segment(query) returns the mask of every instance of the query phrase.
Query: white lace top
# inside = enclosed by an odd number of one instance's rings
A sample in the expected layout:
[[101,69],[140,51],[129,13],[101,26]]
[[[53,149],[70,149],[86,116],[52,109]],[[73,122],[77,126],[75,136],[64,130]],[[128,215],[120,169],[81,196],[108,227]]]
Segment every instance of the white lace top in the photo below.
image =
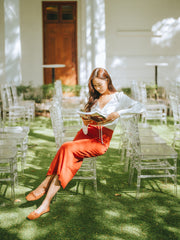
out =
[[[98,102],[90,109],[93,111],[98,110],[98,112],[99,112],[106,116],[113,112],[118,112],[120,116],[120,117],[124,117],[126,115],[136,113],[140,113],[144,111],[145,111],[144,105],[130,98],[122,92],[115,92],[112,96],[111,100],[101,109],[99,106]],[[119,119],[115,119],[115,120],[109,123],[102,125],[108,128],[114,130],[114,129],[117,124]]]

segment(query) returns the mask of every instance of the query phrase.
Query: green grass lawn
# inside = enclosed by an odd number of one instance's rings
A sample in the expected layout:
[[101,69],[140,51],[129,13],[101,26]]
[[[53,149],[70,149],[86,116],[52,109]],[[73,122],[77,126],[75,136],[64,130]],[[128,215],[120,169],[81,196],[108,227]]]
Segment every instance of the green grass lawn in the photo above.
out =
[[[19,174],[19,182],[16,188],[16,200],[14,204],[9,200],[10,196],[10,188],[6,189],[1,185],[0,206],[0,239],[5,240],[108,240],[175,240],[180,239],[180,224],[179,161],[178,162],[178,196],[173,196],[173,185],[170,180],[166,185],[163,180],[143,180],[140,197],[137,201],[135,197],[136,191],[136,174],[132,186],[128,186],[128,174],[124,170],[124,163],[121,159],[118,147],[118,134],[115,130],[108,152],[104,155],[97,158],[97,177],[98,189],[97,198],[95,195],[92,182],[81,181],[76,192],[76,181],[72,180],[65,190],[60,190],[55,201],[51,205],[51,211],[38,219],[33,221],[26,220],[26,216],[40,205],[42,199],[34,202],[26,202],[25,195],[33,189],[44,179],[50,163],[56,152],[53,132],[51,126],[51,122],[49,118],[37,117],[31,126],[31,130],[29,136],[29,146],[26,166],[24,174]],[[161,125],[151,122],[153,129],[170,144],[172,143],[173,133],[173,122],[170,118],[167,125]]]

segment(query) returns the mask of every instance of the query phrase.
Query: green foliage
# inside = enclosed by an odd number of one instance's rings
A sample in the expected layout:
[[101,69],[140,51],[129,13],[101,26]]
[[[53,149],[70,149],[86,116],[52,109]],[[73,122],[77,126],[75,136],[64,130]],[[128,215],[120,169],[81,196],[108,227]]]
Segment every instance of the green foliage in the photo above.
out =
[[32,91],[32,87],[30,85],[26,86],[24,85],[21,85],[17,86],[17,93],[19,97],[21,94],[27,93],[31,91]]
[[131,88],[122,88],[122,90],[126,95],[131,96]]
[[62,89],[63,93],[72,93],[72,95],[79,96],[80,94],[81,86],[79,85],[66,85],[62,84]]
[[53,97],[54,93],[54,84],[43,84],[41,87],[43,91],[43,99],[51,99]]
[[[54,84],[43,84],[42,86],[38,87],[33,87],[29,85],[28,86],[22,85],[18,86],[17,89],[18,96],[21,96],[19,95],[23,94],[25,100],[35,100],[36,103],[41,103],[42,101],[42,99],[50,99],[53,97],[55,89],[54,88]],[[81,86],[79,85],[69,86],[71,85],[62,85],[62,90],[64,94],[67,93],[71,96],[79,96],[80,94]]]

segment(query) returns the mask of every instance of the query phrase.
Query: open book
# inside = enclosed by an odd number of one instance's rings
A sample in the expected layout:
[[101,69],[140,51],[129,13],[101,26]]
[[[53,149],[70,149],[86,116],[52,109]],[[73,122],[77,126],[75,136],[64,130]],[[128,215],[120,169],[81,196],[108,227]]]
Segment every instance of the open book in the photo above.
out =
[[103,114],[98,112],[99,111],[91,112],[85,112],[80,110],[76,112],[79,113],[81,117],[88,120],[92,120],[96,122],[100,122],[106,119],[106,118]]

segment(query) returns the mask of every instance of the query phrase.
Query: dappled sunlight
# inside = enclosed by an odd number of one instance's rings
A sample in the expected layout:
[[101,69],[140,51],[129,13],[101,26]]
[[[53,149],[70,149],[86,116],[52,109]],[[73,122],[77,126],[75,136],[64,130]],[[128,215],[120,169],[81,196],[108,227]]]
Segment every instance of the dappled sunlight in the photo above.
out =
[[137,226],[136,224],[136,226],[132,224],[133,225],[126,224],[122,224],[121,229],[123,230],[121,231],[133,237],[133,235],[139,237],[143,235],[145,235],[142,237],[145,237],[146,234],[144,233],[143,232],[140,228],[140,226]]
[[80,64],[81,71],[80,74],[82,80],[81,84],[83,85],[86,83],[86,79],[88,79],[93,69],[97,67],[105,67],[106,65],[106,38],[105,34],[106,30],[105,17],[105,0],[87,0],[84,5],[84,9],[85,13],[83,17],[84,23],[85,21],[83,32],[84,41],[84,45],[81,50],[82,52],[82,60]]
[[163,19],[163,20],[156,23],[152,26],[152,31],[154,35],[158,35],[160,37],[153,37],[151,41],[153,42],[151,43],[158,45],[162,47],[171,47],[172,42],[174,37],[179,33],[180,33],[180,17],[176,19],[174,18],[169,18]]
[[123,67],[124,65],[124,63],[123,58],[121,58],[114,56],[114,58],[112,60],[111,67],[114,68],[119,67]]
[[97,66],[104,67],[105,69],[106,63],[106,43],[105,32],[106,28],[105,19],[105,0],[98,0],[94,1],[95,5],[93,9],[94,11],[94,20],[93,22],[97,24],[94,24],[94,41],[95,47],[94,51],[95,57],[95,67]]
[[[124,163],[121,159],[117,144],[118,138],[118,128],[115,132],[109,150],[97,159],[97,188],[98,190],[96,198],[92,182],[82,181],[79,183],[75,179],[70,182],[65,190],[62,189],[58,192],[56,200],[51,203],[51,211],[35,221],[29,221],[25,218],[29,213],[37,208],[41,204],[42,199],[32,202],[27,202],[25,198],[26,194],[37,186],[43,180],[56,149],[53,141],[51,124],[50,119],[37,117],[32,124],[29,139],[29,145],[27,162],[24,175],[19,176],[19,184],[16,190],[16,197],[20,201],[10,205],[1,205],[0,225],[1,235],[5,239],[32,240],[49,240],[53,237],[54,240],[65,239],[109,240],[132,239],[130,240],[159,239],[170,239],[177,240],[179,236],[179,224],[178,220],[179,216],[179,206],[180,196],[176,197],[173,194],[173,184],[169,181],[167,185],[163,181],[143,181],[139,200],[135,199],[136,189],[136,178],[131,186],[128,185],[128,174],[124,170]],[[168,122],[167,126],[164,125],[152,124],[155,131],[163,136],[167,137],[173,133],[172,123]],[[3,196],[1,196],[1,203],[3,200]],[[76,192],[77,182],[78,187]]]
[[19,9],[19,3],[18,1],[6,0],[5,3],[4,7],[5,11],[5,59],[5,70],[6,82],[9,83],[13,83],[17,84],[17,85],[21,83],[21,73],[20,69],[21,53],[21,49],[20,30]]
[[24,236],[26,236],[26,240],[30,240],[34,239],[41,238],[43,239],[44,235],[45,237],[48,232],[48,230],[46,226],[47,225],[42,226],[41,231],[39,231],[39,227],[34,223],[35,224],[31,224],[27,222],[27,223],[21,226],[20,227],[19,234],[18,232],[18,237],[21,239],[23,239]]
[[12,2],[11,0],[11,3],[8,7],[6,11],[7,11],[7,14],[10,21],[14,21],[14,17],[18,16],[17,15],[17,12],[15,10],[16,6],[16,2]]
[[4,71],[3,66],[4,65],[0,63],[0,76],[2,76]]

